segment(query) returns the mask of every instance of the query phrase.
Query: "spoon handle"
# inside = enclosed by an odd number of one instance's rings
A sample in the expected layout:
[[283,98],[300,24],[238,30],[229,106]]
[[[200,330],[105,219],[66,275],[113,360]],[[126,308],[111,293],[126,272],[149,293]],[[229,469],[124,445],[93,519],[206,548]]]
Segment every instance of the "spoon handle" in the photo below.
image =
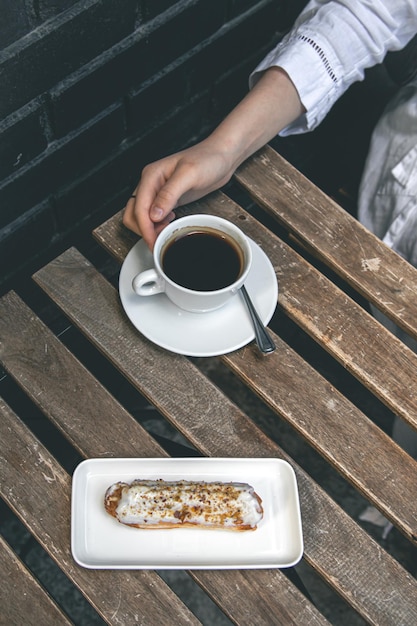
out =
[[264,325],[260,319],[247,291],[244,285],[241,286],[241,291],[247,306],[254,326],[256,343],[260,350],[265,354],[273,352],[276,348],[275,344],[273,341]]

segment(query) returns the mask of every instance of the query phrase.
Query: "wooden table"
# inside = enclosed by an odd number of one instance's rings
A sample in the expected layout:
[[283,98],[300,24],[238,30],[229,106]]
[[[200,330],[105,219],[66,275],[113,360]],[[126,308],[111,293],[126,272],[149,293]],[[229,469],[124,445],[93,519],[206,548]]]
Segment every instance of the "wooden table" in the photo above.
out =
[[[326,351],[329,361],[343,367],[381,402],[415,429],[417,425],[417,356],[375,321],[350,295],[357,293],[373,303],[409,333],[417,338],[417,271],[393,253],[271,149],[266,147],[241,167],[235,178],[262,209],[264,225],[221,192],[193,204],[183,211],[218,213],[239,225],[268,255],[279,279],[278,320],[273,326],[277,352],[263,358],[253,344],[210,361],[260,398],[278,424],[284,424],[323,457],[325,463],[388,518],[413,546],[417,539],[417,465],[340,390],[280,336],[280,320],[288,320]],[[247,414],[208,376],[205,359],[194,359],[171,353],[147,341],[131,324],[122,310],[117,289],[75,249],[70,249],[35,274],[34,280],[97,350],[203,455],[215,457],[275,457],[288,460],[296,471],[301,505],[305,548],[303,561],[367,621],[375,626],[417,624],[417,586],[415,578],[375,540],[283,449],[253,415]],[[71,477],[29,427],[28,420],[1,401],[1,497],[108,624],[194,624],[200,622],[156,572],[151,570],[90,570],[77,566],[70,553],[70,521]],[[56,336],[14,291],[0,299],[1,362],[8,375],[82,457],[166,457],[166,450],[139,424],[65,344],[64,338]],[[189,574],[235,624],[324,624],[329,622],[294,583],[280,570],[191,570]],[[4,624],[69,623],[59,607],[49,597],[2,539],[1,602]],[[137,239],[122,226],[120,213],[94,231],[95,237],[120,264]]]

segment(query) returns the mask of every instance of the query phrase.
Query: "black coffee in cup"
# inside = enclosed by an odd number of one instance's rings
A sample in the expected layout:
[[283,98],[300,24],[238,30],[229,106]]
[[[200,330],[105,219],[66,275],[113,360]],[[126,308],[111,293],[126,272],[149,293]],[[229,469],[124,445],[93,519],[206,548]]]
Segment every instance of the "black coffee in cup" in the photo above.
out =
[[177,284],[195,291],[215,291],[233,284],[240,276],[244,267],[244,255],[238,243],[227,233],[208,227],[190,227],[179,231],[166,245],[162,252],[161,259],[162,269],[169,278]]

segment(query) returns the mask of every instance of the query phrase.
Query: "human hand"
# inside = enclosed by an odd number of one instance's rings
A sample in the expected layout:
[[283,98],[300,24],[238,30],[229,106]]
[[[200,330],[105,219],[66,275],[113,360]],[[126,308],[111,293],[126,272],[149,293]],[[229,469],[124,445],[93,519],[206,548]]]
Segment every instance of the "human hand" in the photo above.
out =
[[208,139],[190,148],[157,161],[146,166],[143,171],[134,196],[127,203],[123,217],[123,222],[125,226],[142,236],[151,250],[160,231],[176,217],[173,212],[176,207],[195,200],[224,185],[232,176],[234,169],[231,164],[233,160],[226,150],[217,147],[214,141]]
[[212,133],[208,138],[192,147],[146,166],[143,171],[134,196],[128,201],[124,214],[123,221],[126,226],[135,232],[142,235],[148,245],[152,249],[158,234],[174,217],[173,209],[181,205],[198,199],[228,182],[237,167],[247,158],[305,111],[295,87],[287,73],[276,66],[265,71],[252,90],[232,111]]

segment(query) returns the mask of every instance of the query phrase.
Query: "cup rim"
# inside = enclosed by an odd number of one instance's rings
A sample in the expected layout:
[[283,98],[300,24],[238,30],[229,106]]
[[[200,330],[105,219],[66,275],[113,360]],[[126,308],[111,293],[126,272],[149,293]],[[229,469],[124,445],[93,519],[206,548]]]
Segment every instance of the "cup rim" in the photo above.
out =
[[[208,214],[192,214],[187,216],[179,217],[174,220],[160,232],[155,243],[153,253],[153,257],[156,269],[167,283],[183,292],[190,294],[195,294],[202,297],[208,297],[214,294],[221,294],[239,289],[245,281],[252,265],[252,250],[247,237],[243,231],[231,221],[221,217]],[[163,236],[169,237],[177,230],[186,226],[185,222],[189,222],[197,218],[198,221],[201,218],[213,222],[213,228],[222,223],[234,233],[238,235],[241,239],[238,243],[243,243],[246,262],[246,266],[244,270],[234,282],[220,289],[208,291],[195,290],[182,286],[171,279],[164,271],[160,263],[159,254],[165,240]],[[197,222],[196,226],[210,226],[210,224],[198,224]]]

